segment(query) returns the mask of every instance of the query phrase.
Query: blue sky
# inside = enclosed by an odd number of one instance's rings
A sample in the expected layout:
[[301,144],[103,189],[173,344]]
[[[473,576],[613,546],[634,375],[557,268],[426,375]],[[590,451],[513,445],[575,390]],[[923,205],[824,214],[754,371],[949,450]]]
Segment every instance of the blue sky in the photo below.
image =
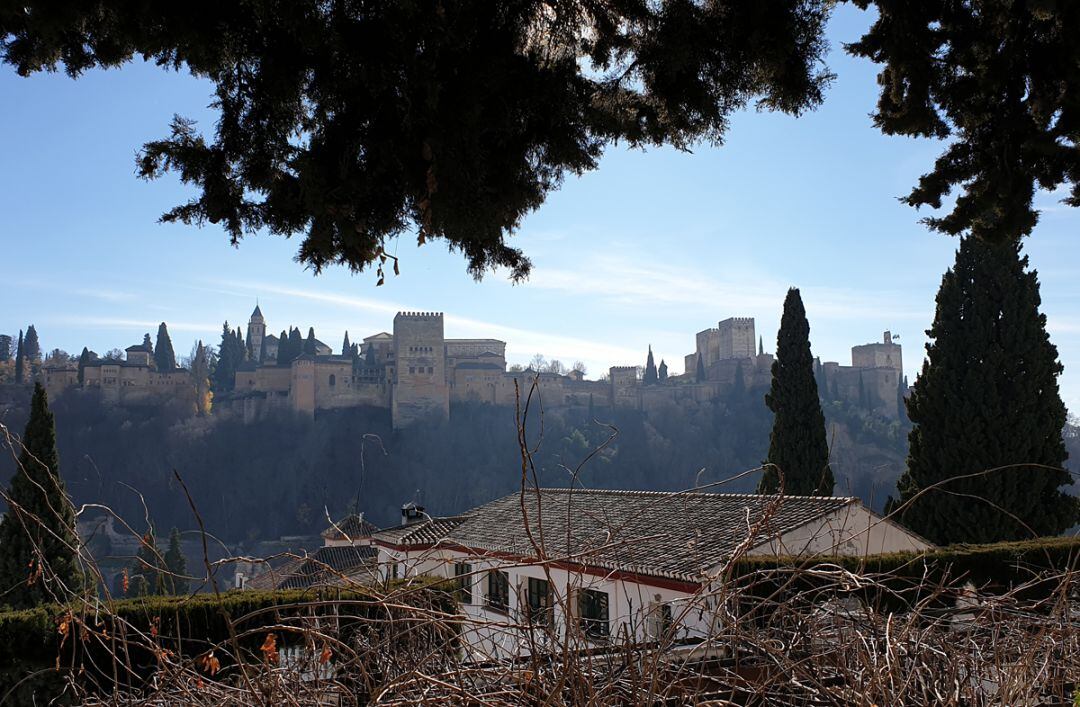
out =
[[[537,351],[568,364],[581,359],[595,378],[610,365],[643,364],[648,344],[678,373],[698,331],[728,316],[754,316],[768,351],[773,349],[784,293],[791,284],[803,289],[815,355],[849,364],[851,345],[879,340],[885,328],[900,335],[909,377],[920,367],[940,276],[952,262],[956,243],[919,225],[920,214],[898,202],[941,151],[940,143],[879,135],[868,119],[876,97],[875,66],[844,56],[839,43],[857,39],[870,17],[843,5],[830,23],[830,67],[838,76],[821,108],[798,119],[751,110],[735,116],[724,147],[697,146],[693,152],[609,150],[597,171],[567,181],[512,239],[533,258],[531,280],[515,286],[498,272],[475,284],[465,271],[465,262],[436,241],[418,248],[412,234],[395,244],[403,272],[376,289],[374,274],[356,276],[337,268],[316,277],[293,260],[300,242],[271,236],[252,236],[233,249],[221,229],[158,225],[156,217],[191,194],[172,177],[149,183],[134,178],[134,154],[145,141],[165,136],[173,112],[213,125],[210,84],[140,63],[72,81],[60,73],[21,79],[6,67],[0,68],[0,236],[5,307],[0,307],[0,334],[35,323],[45,349],[124,348],[167,320],[177,351],[186,353],[196,338],[217,342],[222,322],[245,323],[258,297],[272,333],[292,325],[315,326],[318,337],[337,348],[346,328],[354,341],[389,327],[398,309],[445,311],[449,337],[493,336],[507,341],[510,361],[526,362]],[[1080,245],[1074,235],[1080,215],[1058,203],[1059,195],[1041,194],[1042,220],[1025,248],[1040,276],[1048,325],[1066,368],[1061,387],[1070,409],[1080,409]]]

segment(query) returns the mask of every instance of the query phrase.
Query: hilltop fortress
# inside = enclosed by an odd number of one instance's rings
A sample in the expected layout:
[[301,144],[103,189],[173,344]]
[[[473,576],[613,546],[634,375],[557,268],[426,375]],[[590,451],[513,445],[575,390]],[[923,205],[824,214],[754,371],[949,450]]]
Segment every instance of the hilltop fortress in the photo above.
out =
[[[769,385],[773,355],[765,353],[752,318],[729,318],[695,335],[695,350],[684,357],[685,374],[668,376],[662,360],[656,381],[645,379],[639,365],[612,366],[601,380],[586,380],[582,371],[555,372],[507,369],[504,342],[496,339],[446,339],[442,312],[400,312],[394,317],[392,331],[373,334],[338,354],[316,339],[312,348],[287,362],[279,362],[279,338],[268,334],[266,320],[257,305],[247,324],[247,360],[237,367],[234,390],[216,395],[215,408],[233,408],[249,422],[280,409],[314,416],[318,411],[365,406],[389,408],[394,426],[401,428],[426,418],[449,416],[452,402],[470,401],[498,405],[514,405],[518,390],[525,394],[535,378],[545,407],[622,407],[656,412],[670,405],[710,402],[724,397],[737,387],[747,389]],[[851,366],[830,362],[816,364],[818,383],[827,398],[860,404],[875,413],[894,418],[898,415],[897,394],[903,388],[902,349],[886,331],[882,342],[853,346]],[[94,362],[80,387],[97,389],[116,401],[150,397],[171,398],[190,395],[191,377],[185,369],[163,372],[153,370],[147,352],[138,346],[128,348],[126,361]],[[72,367],[46,368],[41,371],[52,394],[80,385]]]

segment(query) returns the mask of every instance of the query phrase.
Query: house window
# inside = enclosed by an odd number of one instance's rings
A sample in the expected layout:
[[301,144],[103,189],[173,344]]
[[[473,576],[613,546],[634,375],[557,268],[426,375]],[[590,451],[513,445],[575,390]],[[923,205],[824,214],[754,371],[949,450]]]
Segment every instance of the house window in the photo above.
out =
[[409,367],[409,373],[411,374],[415,374],[415,367]]
[[333,388],[336,384],[336,377],[334,374],[330,374],[329,377],[329,386]]
[[663,638],[673,625],[674,621],[671,605],[661,601],[658,594],[656,600],[650,603],[648,621],[648,633],[650,638],[655,639],[659,639]]
[[578,592],[578,606],[580,625],[583,632],[589,639],[606,639],[609,634],[609,601],[607,592],[585,589]]
[[552,623],[553,605],[551,588],[548,580],[529,577],[527,585],[527,594],[528,620],[535,624],[548,625]]
[[432,366],[431,368],[430,365],[427,369],[427,373],[429,374],[433,374],[434,370]]
[[468,563],[456,563],[454,566],[455,584],[456,582],[455,594],[459,602],[463,604],[472,604],[472,588],[473,582],[472,565]]
[[487,574],[487,607],[495,611],[507,613],[509,606],[509,577],[507,572],[496,570],[490,570]]

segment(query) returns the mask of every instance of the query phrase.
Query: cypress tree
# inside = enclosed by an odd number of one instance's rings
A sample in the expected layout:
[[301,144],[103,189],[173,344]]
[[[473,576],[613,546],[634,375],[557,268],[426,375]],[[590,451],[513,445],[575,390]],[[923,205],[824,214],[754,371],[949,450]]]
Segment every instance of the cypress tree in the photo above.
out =
[[158,371],[170,371],[176,368],[176,358],[170,336],[165,322],[161,322],[158,329],[156,345],[154,349],[154,357]]
[[12,340],[10,336],[6,335],[0,335],[0,363],[5,363],[11,360],[11,354]]
[[912,423],[907,468],[899,483],[903,522],[935,543],[986,543],[1060,533],[1078,521],[1078,503],[1060,489],[1072,480],[1062,468],[1067,456],[1062,437],[1067,411],[1060,397],[1057,379],[1062,370],[1041,313],[1037,272],[1029,271],[1019,243],[993,245],[971,236],[961,239],[954,267],[943,276],[923,367],[906,405]]
[[79,357],[77,379],[80,385],[84,383],[85,375],[84,371],[86,364],[90,362],[90,356],[88,348],[84,347]]
[[24,335],[22,330],[20,329],[19,333],[17,350],[15,364],[15,380],[17,384],[22,384],[25,380],[25,367],[26,363]]
[[164,555],[165,570],[164,583],[167,593],[177,595],[186,594],[188,590],[186,559],[183,554],[180,542],[180,534],[178,529],[174,527],[170,531],[168,548]]
[[648,351],[647,359],[645,369],[643,376],[643,385],[651,385],[657,383],[658,379],[658,374],[650,344]]
[[897,418],[902,421],[906,418],[906,398],[908,390],[908,381],[905,375],[899,373],[898,378],[896,406],[897,404]]
[[763,337],[759,335],[759,345],[758,354],[760,355],[764,355],[763,342]]
[[741,361],[737,363],[734,376],[731,394],[731,399],[734,405],[741,405],[746,395],[746,386],[744,373]]
[[277,365],[287,365],[291,359],[288,358],[289,350],[289,343],[287,331],[282,330],[279,336],[278,342],[278,346],[276,354],[276,361]]
[[248,350],[246,346],[239,326],[235,330],[233,336],[234,356],[238,365],[242,363],[248,359]]
[[302,336],[298,328],[292,328],[290,332],[289,341],[289,363],[303,353],[304,345]]
[[834,478],[830,467],[825,425],[813,369],[808,323],[799,290],[791,287],[787,294],[777,342],[776,357],[772,367],[772,385],[764,400],[774,416],[766,469],[758,489],[760,493],[776,493],[781,489],[777,466],[784,476],[784,493],[792,495],[832,495]]
[[152,341],[149,333],[144,333],[144,338],[142,342],[142,345],[145,350],[152,354],[154,353],[154,349]]
[[865,386],[862,372],[860,370],[858,381],[858,405],[860,409],[868,411],[869,409],[869,402]]
[[53,601],[66,601],[72,592],[81,589],[81,575],[77,560],[79,543],[75,523],[75,513],[60,475],[53,414],[49,410],[47,396],[41,384],[35,383],[30,414],[22,440],[23,448],[7,494],[8,510],[0,524],[0,602],[16,608],[25,608]]
[[222,338],[215,367],[212,376],[212,388],[215,395],[232,390],[235,384],[235,377],[236,369],[239,363],[236,354],[235,338],[226,320],[223,326]]
[[26,362],[32,365],[41,361],[41,351],[37,332],[34,325],[30,324],[26,330],[25,343],[26,350],[25,357]]
[[668,376],[668,368],[665,361],[662,359],[658,369],[658,380],[662,382],[667,380]]
[[341,356],[346,357],[353,355],[352,348],[349,339],[348,333],[346,330],[344,337]]
[[706,375],[702,356],[699,352],[696,357],[697,360],[696,365],[696,382],[704,382],[706,379]]
[[309,331],[306,339],[303,344],[303,353],[306,354],[315,355],[316,353],[315,335],[313,327],[309,327]]

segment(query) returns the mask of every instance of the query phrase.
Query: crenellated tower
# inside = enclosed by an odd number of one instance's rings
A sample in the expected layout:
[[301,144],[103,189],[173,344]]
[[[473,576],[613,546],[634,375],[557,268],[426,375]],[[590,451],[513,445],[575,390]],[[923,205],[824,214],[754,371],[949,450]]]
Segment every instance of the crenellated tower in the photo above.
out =
[[398,312],[394,319],[393,330],[393,346],[394,354],[392,384],[392,418],[394,427],[399,428],[425,417],[433,415],[445,418],[449,416],[449,388],[446,372],[446,359],[443,314],[434,312]]

